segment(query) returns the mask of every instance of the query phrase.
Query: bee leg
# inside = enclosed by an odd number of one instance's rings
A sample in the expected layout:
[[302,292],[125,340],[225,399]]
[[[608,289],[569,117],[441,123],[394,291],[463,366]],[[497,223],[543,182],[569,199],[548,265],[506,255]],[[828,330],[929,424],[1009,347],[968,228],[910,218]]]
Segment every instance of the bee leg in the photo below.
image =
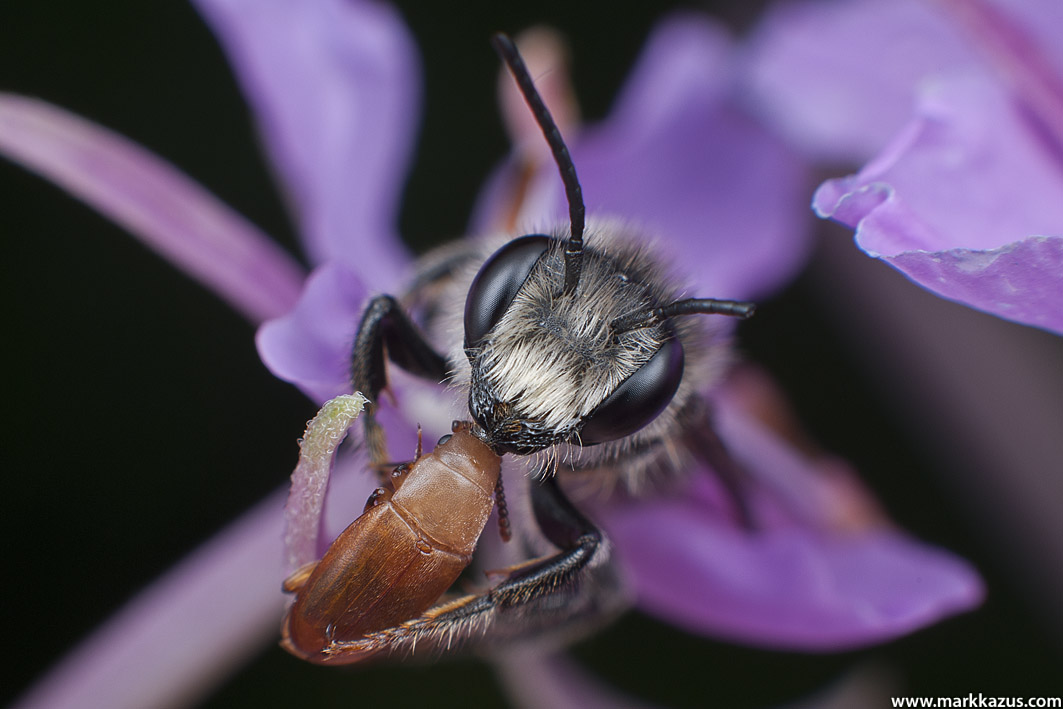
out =
[[396,299],[389,295],[377,295],[371,299],[364,313],[358,329],[352,354],[351,379],[354,390],[363,392],[373,403],[363,416],[366,442],[372,464],[378,467],[389,459],[384,432],[374,415],[374,409],[380,393],[388,386],[385,357],[403,369],[415,375],[438,382],[446,378],[448,371],[447,360],[430,345]]
[[609,557],[609,546],[603,535],[565,496],[555,476],[550,476],[532,486],[532,507],[540,531],[560,552],[522,565],[504,581],[489,592],[488,597],[502,609],[515,608],[542,596],[568,590],[584,568],[593,561],[596,565],[606,562]]
[[533,510],[544,536],[561,549],[558,553],[516,566],[509,577],[484,594],[466,596],[435,607],[418,617],[354,641],[334,642],[324,650],[330,661],[352,662],[382,653],[412,652],[416,647],[431,651],[450,650],[464,644],[491,647],[530,638],[561,641],[571,640],[604,623],[626,607],[627,600],[610,559],[609,543],[602,533],[567,500],[553,476],[533,487]]
[[724,487],[732,503],[734,511],[740,524],[747,530],[755,530],[757,526],[749,503],[748,490],[750,476],[744,466],[735,459],[715,430],[707,404],[701,404],[694,413],[693,420],[686,430],[686,444],[696,457],[711,468]]

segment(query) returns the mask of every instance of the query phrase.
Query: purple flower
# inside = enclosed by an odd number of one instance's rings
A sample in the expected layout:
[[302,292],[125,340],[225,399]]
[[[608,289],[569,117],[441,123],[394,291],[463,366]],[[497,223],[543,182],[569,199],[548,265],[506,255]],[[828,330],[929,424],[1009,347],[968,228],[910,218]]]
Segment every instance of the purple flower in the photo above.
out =
[[[372,3],[202,0],[197,4],[221,40],[253,110],[314,268],[309,278],[264,235],[171,167],[129,142],[47,104],[13,95],[0,95],[0,151],[69,190],[123,225],[262,326],[257,341],[266,365],[318,402],[345,389],[348,348],[367,293],[399,287],[409,261],[395,233],[395,214],[417,109],[417,60],[407,32],[390,7]],[[598,511],[633,582],[639,607],[689,630],[776,648],[842,649],[889,639],[975,604],[982,598],[979,579],[964,562],[913,541],[878,517],[844,468],[806,458],[752,415],[748,385],[734,378],[706,393],[718,408],[722,436],[755,477],[752,503],[763,526],[752,535],[720,510],[721,491],[709,471],[695,471],[684,496],[606,503]],[[657,235],[698,294],[735,298],[760,296],[783,283],[801,264],[807,247],[801,215],[805,172],[799,159],[743,110],[735,99],[735,49],[722,31],[702,18],[683,15],[659,26],[609,118],[571,141],[590,212],[620,216]],[[159,581],[64,661],[26,701],[43,705],[82,704],[85,697],[133,706],[191,694],[225,662],[234,662],[275,634],[281,612],[281,490]],[[417,385],[396,386],[400,406],[383,409],[393,448],[412,447],[413,424],[429,413],[418,405]],[[542,165],[519,220],[531,224],[564,215],[552,166]],[[509,176],[504,166],[486,188],[474,221],[486,225]],[[340,475],[329,496],[341,500],[363,499],[369,476]],[[333,532],[348,521],[341,504],[333,504]]]
[[760,32],[752,71],[766,115],[813,156],[860,161],[875,155],[858,174],[824,183],[814,197],[815,212],[855,228],[857,245],[868,255],[882,259],[936,294],[1008,319],[1063,333],[1063,51],[1063,8],[1052,0],[944,0],[937,2],[859,0],[847,3],[810,2],[779,6]]

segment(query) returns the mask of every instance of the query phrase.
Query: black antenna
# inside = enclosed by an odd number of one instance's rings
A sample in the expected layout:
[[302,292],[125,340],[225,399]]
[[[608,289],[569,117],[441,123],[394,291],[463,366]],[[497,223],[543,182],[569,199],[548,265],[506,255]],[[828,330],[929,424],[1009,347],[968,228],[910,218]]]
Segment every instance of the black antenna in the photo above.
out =
[[754,303],[737,301],[709,299],[689,299],[674,302],[669,305],[633,311],[615,319],[609,325],[615,334],[651,327],[668,318],[682,315],[701,314],[718,314],[747,319],[753,315],[756,307]]
[[571,236],[566,242],[564,255],[565,275],[563,293],[570,293],[574,291],[579,281],[581,271],[585,220],[585,211],[581,188],[572,159],[553,118],[534,85],[532,78],[512,39],[504,33],[496,33],[492,39],[492,45],[508,67],[542,131],[560,171],[569,206]]

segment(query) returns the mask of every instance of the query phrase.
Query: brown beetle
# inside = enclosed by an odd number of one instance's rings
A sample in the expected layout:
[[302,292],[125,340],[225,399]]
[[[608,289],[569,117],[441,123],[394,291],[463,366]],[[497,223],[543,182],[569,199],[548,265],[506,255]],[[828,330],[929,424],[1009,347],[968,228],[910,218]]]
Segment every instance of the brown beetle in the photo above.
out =
[[367,510],[340,534],[316,566],[298,571],[285,582],[285,590],[298,594],[282,625],[282,647],[299,657],[320,664],[345,664],[358,662],[376,653],[351,647],[353,641],[419,616],[440,599],[471,561],[473,551],[491,512],[502,459],[471,432],[468,424],[455,423],[453,434],[440,442],[432,452],[396,469],[391,489],[379,488],[367,503]]

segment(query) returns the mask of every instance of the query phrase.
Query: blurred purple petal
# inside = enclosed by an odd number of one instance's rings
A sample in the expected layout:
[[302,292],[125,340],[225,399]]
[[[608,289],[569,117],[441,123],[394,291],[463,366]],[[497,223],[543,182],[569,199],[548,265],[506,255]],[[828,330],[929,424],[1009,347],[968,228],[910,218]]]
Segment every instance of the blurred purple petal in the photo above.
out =
[[[975,45],[956,15],[980,15],[985,8],[1003,10],[1038,40],[1049,61],[1063,67],[1063,48],[1058,31],[1063,25],[1063,5],[1056,0],[994,0],[977,8],[971,0],[943,0],[937,4],[920,0],[818,0],[801,2],[779,2],[765,15],[749,44],[747,62],[748,82],[754,104],[762,117],[813,158],[823,161],[862,162],[879,150],[907,122],[918,90],[926,81],[1002,69],[1000,62]],[[1027,71],[1010,72],[1021,82],[1031,73]],[[941,9],[953,8],[955,16]]]
[[[1063,52],[1058,48],[1063,35],[1063,5],[1057,2],[1049,6],[1037,1],[1017,5],[1015,10],[1036,8],[1039,12],[1025,18],[1001,11],[993,3],[980,0],[939,0],[967,31],[972,44],[977,46],[1013,99],[1020,104],[1025,116],[1051,145],[1047,147],[1063,155]],[[1048,29],[1047,36],[1037,37],[1038,29],[1043,36]],[[1041,44],[1047,45],[1048,51],[1044,51]]]
[[759,527],[753,533],[740,528],[721,510],[722,498],[717,482],[704,470],[681,496],[635,503],[610,509],[603,520],[630,572],[640,608],[688,630],[727,637],[735,641],[779,648],[826,651],[853,648],[897,637],[978,604],[984,594],[979,576],[965,562],[947,553],[921,544],[884,524],[845,529],[844,495],[831,495],[829,481],[768,432],[733,410],[720,409],[719,429],[731,449],[755,476],[752,501]]
[[[731,41],[723,29],[700,16],[680,15],[661,24],[655,31],[607,121],[585,132],[572,146],[589,213],[604,216],[614,215],[647,229],[678,262],[685,262],[698,296],[746,298],[766,293],[795,272],[806,257],[808,242],[804,223],[795,217],[804,209],[806,175],[802,163],[783,145],[728,100],[733,70]],[[558,192],[554,217],[563,218],[565,208]]]
[[303,276],[296,262],[260,231],[169,164],[126,139],[42,101],[9,94],[0,94],[0,153],[56,183],[118,223],[217,294],[254,323],[284,313],[295,303]]
[[[95,709],[139,709],[143,707],[191,705],[276,638],[285,607],[281,586],[284,572],[280,542],[284,532],[282,511],[288,488],[278,490],[226,528],[142,592],[70,653],[15,704],[26,709]],[[351,509],[358,509],[375,484],[373,477],[347,455],[329,483],[326,535],[331,539],[352,520]]]
[[973,79],[943,82],[923,93],[916,118],[885,151],[856,175],[823,184],[814,196],[815,211],[856,228],[857,243],[868,254],[883,259],[920,284],[944,296],[1015,321],[1063,333],[1063,162],[1004,92],[986,80]]
[[962,35],[936,12],[933,4],[917,0],[836,0],[828,1],[777,3],[766,15],[750,42],[748,61],[749,79],[753,99],[764,119],[812,157],[824,161],[861,162],[872,155],[907,121],[914,97],[914,89],[925,76],[963,70],[979,61],[976,54],[963,40]]
[[339,264],[331,263],[317,269],[308,280],[298,303],[289,314],[263,324],[255,338],[260,356],[269,370],[281,379],[295,384],[314,401],[320,403],[349,390],[349,356],[368,293],[358,276]]
[[192,703],[275,638],[283,610],[281,557],[278,542],[282,533],[283,491],[279,490],[231,525],[149,587],[70,653],[15,704],[24,708],[131,709]]
[[1063,30],[1063,5],[1056,0],[936,0],[940,6],[949,11],[944,16],[959,24],[968,34],[967,40],[977,45],[983,62],[1014,88],[1016,93],[1028,100],[1031,83],[1058,83],[1060,79],[1058,72],[1063,66],[1063,46],[1060,42],[1060,35]]
[[196,0],[196,4],[217,33],[256,116],[270,155],[295,208],[308,253],[315,263],[336,258],[360,274],[367,283],[380,287],[392,284],[408,259],[395,230],[401,187],[411,152],[418,113],[419,70],[417,52],[407,30],[393,7],[370,0],[325,0],[317,2],[294,0]]
[[822,535],[806,530],[764,530],[749,536],[731,527],[715,527],[702,511],[693,506],[640,507],[621,523],[609,527],[628,564],[635,568],[635,586],[641,609],[687,630],[730,639],[737,642],[782,649],[830,651],[846,650],[893,639],[975,606],[982,596],[976,575],[958,558],[918,543],[896,532],[880,530],[853,537]]
[[560,654],[546,654],[540,650],[527,649],[497,654],[493,661],[503,686],[514,706],[535,709],[542,707],[558,709],[647,709],[650,705],[626,696],[596,678],[567,657]]

